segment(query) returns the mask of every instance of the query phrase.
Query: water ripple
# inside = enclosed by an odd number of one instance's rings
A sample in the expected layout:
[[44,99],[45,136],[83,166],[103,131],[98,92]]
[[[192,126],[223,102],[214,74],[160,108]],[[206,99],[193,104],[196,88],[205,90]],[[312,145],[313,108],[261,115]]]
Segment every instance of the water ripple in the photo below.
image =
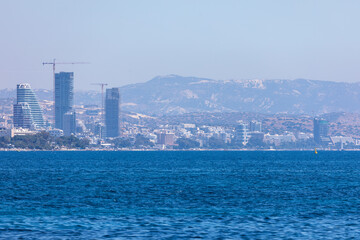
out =
[[36,152],[18,153],[0,152],[0,239],[7,239],[173,239],[190,239],[194,238],[207,239],[360,239],[360,173],[359,154],[355,152],[331,152],[315,155],[309,152],[103,152]]

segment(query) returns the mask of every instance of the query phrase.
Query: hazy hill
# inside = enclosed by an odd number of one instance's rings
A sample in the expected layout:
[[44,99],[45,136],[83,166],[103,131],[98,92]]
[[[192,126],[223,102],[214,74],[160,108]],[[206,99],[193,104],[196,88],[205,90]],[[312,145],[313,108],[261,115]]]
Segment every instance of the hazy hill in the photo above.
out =
[[145,83],[128,85],[121,88],[123,98],[123,108],[130,111],[161,115],[164,114],[179,114],[191,112],[230,112],[234,111],[267,113],[318,114],[332,112],[359,112],[360,100],[360,83],[352,83],[321,81],[300,79],[292,80],[233,80],[223,81],[192,77],[184,77],[173,75],[157,77]]

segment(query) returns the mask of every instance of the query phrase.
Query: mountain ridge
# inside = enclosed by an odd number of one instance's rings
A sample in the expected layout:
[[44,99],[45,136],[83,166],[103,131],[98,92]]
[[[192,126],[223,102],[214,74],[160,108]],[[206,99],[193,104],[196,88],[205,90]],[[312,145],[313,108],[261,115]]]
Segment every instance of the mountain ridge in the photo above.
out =
[[173,114],[180,114],[192,112],[231,112],[231,111],[271,113],[294,113],[292,114],[314,113],[318,114],[343,111],[348,112],[356,112],[360,111],[353,105],[360,104],[359,94],[360,90],[360,82],[352,83],[302,79],[302,78],[292,80],[280,79],[275,79],[263,80],[259,79],[241,80],[214,80],[206,78],[188,77],[183,77],[176,75],[169,75],[167,76],[158,76],[144,83],[133,85],[128,85],[121,88],[123,97],[123,102],[126,110],[142,112],[148,114],[164,115]]

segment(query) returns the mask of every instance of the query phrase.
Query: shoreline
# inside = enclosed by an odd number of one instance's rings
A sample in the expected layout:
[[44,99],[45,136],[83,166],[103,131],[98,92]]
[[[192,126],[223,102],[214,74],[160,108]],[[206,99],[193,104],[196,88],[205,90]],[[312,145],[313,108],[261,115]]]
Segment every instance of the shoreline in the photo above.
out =
[[[30,149],[1,149],[0,147],[0,152],[289,152],[293,151],[294,152],[314,152],[314,149],[167,149],[163,150],[153,149],[60,149],[52,150]],[[360,149],[317,149],[318,152],[335,152],[352,151],[350,152],[356,151],[360,151]]]

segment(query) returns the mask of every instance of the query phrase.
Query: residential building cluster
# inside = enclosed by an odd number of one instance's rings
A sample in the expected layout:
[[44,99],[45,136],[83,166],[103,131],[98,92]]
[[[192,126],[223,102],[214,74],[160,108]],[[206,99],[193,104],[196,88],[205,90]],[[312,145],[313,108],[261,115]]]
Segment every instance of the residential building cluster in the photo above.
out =
[[47,101],[40,104],[30,84],[22,83],[17,85],[17,96],[13,106],[12,116],[3,115],[0,119],[0,137],[9,137],[29,135],[33,135],[44,130],[55,138],[63,136],[69,136],[73,135],[80,139],[85,138],[91,142],[89,148],[138,149],[175,149],[179,148],[202,149],[263,149],[290,148],[305,149],[317,146],[325,148],[341,149],[359,146],[360,140],[344,136],[329,136],[329,122],[322,118],[313,118],[313,133],[305,132],[284,132],[277,134],[272,134],[264,132],[261,121],[256,119],[249,121],[240,121],[234,126],[197,125],[193,123],[165,124],[157,126],[148,126],[140,122],[132,123],[121,119],[121,97],[119,88],[107,88],[105,94],[105,99],[101,99],[105,106],[90,105],[74,106],[74,72],[61,72],[55,74],[54,102]]

